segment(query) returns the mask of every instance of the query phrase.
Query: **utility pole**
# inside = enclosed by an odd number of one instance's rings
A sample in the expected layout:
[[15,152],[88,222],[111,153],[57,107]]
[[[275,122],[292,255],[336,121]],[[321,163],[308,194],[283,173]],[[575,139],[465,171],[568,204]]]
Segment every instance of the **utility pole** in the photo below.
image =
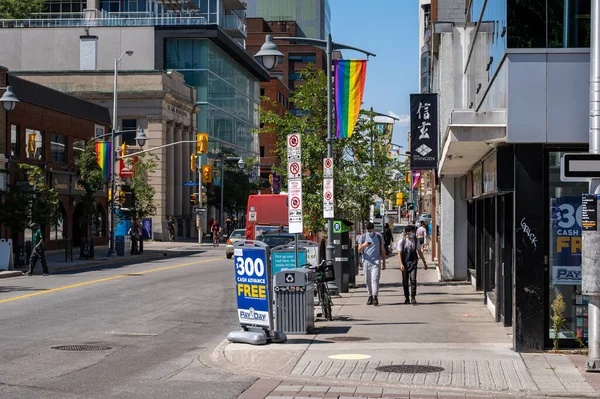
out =
[[[600,372],[600,231],[583,230],[582,234],[583,242],[582,265],[582,293],[588,296],[588,344],[589,350],[586,371]],[[600,154],[600,29],[600,0],[591,0],[591,26],[590,49],[590,106],[589,129],[589,154]],[[591,178],[589,186],[589,193],[600,194],[600,178]],[[596,208],[598,205],[598,201],[596,196]]]

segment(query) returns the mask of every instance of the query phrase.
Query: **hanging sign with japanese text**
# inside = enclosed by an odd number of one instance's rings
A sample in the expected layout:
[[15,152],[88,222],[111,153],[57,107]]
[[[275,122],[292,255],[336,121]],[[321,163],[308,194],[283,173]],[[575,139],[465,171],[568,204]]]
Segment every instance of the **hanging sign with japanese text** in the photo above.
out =
[[419,170],[430,169],[437,169],[438,163],[438,94],[410,94],[411,126],[410,147],[410,168]]

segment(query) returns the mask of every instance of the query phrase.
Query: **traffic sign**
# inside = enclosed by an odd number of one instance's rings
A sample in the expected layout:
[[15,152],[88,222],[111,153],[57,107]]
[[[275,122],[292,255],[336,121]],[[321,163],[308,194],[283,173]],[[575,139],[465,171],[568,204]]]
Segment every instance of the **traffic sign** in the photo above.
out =
[[600,154],[584,153],[566,153],[562,156],[561,163],[561,181],[588,181],[591,179],[600,178]]
[[193,209],[194,213],[198,213],[197,214],[201,213],[206,212],[206,208],[198,207],[200,206],[195,206]]
[[327,219],[328,218],[334,218],[334,189],[333,178],[325,178],[323,181],[323,217]]
[[188,182],[183,182],[183,186],[187,186],[190,187],[195,186],[199,186],[199,182],[193,181],[186,181]]
[[288,180],[288,218],[289,232],[293,234],[296,233],[302,233],[303,229],[302,206],[302,179]]
[[301,163],[297,161],[292,161],[294,162],[289,162],[288,167],[288,179],[292,179],[301,178]]
[[323,177],[326,178],[333,178],[333,158],[324,158],[323,161]]
[[291,134],[287,136],[287,150],[288,162],[299,161],[301,160],[301,139],[299,134]]

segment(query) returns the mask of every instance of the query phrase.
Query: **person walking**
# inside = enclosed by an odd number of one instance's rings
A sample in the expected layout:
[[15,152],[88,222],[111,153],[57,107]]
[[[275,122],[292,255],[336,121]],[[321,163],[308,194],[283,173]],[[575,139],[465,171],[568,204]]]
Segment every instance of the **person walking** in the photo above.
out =
[[370,222],[366,225],[367,233],[362,235],[359,240],[358,250],[362,255],[363,270],[365,275],[368,295],[367,305],[379,306],[378,296],[380,276],[380,272],[386,269],[386,260],[384,242],[382,236],[374,231],[374,224]]
[[169,241],[172,242],[174,241],[175,235],[175,224],[172,216],[169,216],[167,223],[167,225],[169,236]]
[[[402,282],[405,299],[405,304],[411,303],[416,306],[417,302],[416,299],[417,279],[417,269],[419,256],[422,260],[426,271],[428,267],[422,252],[419,240],[417,239],[414,226],[408,225],[405,229],[405,237],[398,242],[397,250],[400,267],[402,274]],[[410,293],[409,290],[409,281],[410,283]]]
[[383,236],[385,244],[386,255],[391,255],[392,251],[391,248],[391,244],[394,240],[393,238],[393,234],[391,229],[389,223],[386,223],[384,227]]
[[32,230],[35,231],[33,238],[33,244],[34,246],[29,261],[30,265],[29,270],[25,275],[32,276],[36,265],[39,258],[41,260],[42,270],[43,276],[48,276],[49,274],[46,260],[44,250],[44,239],[43,234],[40,227],[38,223],[32,223]]
[[139,252],[139,240],[141,235],[140,233],[140,229],[139,225],[135,219],[132,222],[129,230],[128,233],[131,239],[131,249],[130,253],[131,255],[140,253]]
[[427,234],[426,222],[422,220],[421,222],[420,220],[419,226],[416,231],[417,241],[418,239],[422,251],[426,251],[426,243],[425,241]]

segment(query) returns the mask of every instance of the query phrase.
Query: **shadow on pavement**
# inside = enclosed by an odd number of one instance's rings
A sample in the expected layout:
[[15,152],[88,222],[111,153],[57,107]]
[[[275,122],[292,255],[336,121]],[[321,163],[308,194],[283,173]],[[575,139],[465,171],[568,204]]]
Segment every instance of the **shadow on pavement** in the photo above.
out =
[[333,341],[319,340],[315,339],[299,338],[295,338],[289,339],[289,337],[285,343],[286,344],[331,344],[335,343]]
[[0,293],[16,292],[23,291],[45,291],[49,289],[44,288],[21,287],[19,287],[0,286]]
[[394,325],[421,325],[428,324],[430,323],[418,322],[384,322],[380,323],[359,323],[358,325],[371,326],[375,326]]
[[320,327],[312,329],[310,332],[314,334],[346,334],[350,331],[351,327],[345,326],[327,326],[325,327]]

